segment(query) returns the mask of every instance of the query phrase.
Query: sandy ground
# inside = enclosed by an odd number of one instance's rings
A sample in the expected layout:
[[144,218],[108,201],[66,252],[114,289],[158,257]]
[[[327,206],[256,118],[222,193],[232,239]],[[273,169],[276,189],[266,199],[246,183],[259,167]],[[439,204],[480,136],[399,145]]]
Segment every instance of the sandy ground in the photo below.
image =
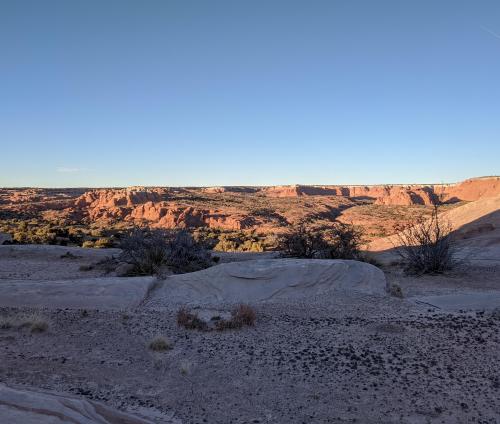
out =
[[119,255],[121,249],[94,249],[48,245],[0,245],[0,281],[5,280],[46,280],[75,279],[106,276],[108,273],[104,266],[95,266],[89,270],[81,270],[79,267],[93,265],[110,257]]
[[[500,268],[494,264],[488,267],[474,266],[449,276],[410,278],[394,267],[384,269],[387,280],[401,284],[406,299],[352,295],[318,297],[313,299],[255,304],[257,319],[255,326],[224,332],[202,332],[186,330],[177,326],[175,307],[138,307],[109,310],[103,307],[80,309],[57,307],[39,309],[0,307],[0,317],[17,317],[35,312],[49,323],[48,331],[32,334],[28,328],[0,328],[0,381],[10,386],[53,390],[104,403],[159,423],[496,423],[500,421],[500,316],[487,310],[446,311],[414,301],[422,296],[496,292],[500,291]],[[13,258],[0,250],[1,275],[18,276],[24,271],[31,282],[51,273],[50,269],[36,266],[43,259],[30,259],[28,252]],[[53,252],[49,264],[62,279],[74,272],[77,259],[60,258],[60,252]],[[173,348],[163,353],[148,350],[148,342],[159,333],[172,341]],[[89,257],[78,259],[81,263],[94,261],[103,251],[90,250]],[[228,310],[232,305],[220,305],[221,310]]]

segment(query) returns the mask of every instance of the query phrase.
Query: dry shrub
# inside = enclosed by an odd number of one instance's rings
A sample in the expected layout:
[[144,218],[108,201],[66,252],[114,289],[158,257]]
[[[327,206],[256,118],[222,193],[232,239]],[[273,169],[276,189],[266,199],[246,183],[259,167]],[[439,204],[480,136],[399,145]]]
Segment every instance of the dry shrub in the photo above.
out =
[[399,298],[404,298],[404,297],[401,286],[399,284],[393,283],[388,286],[388,291],[391,296]]
[[256,318],[256,314],[253,308],[248,305],[241,304],[232,310],[231,315],[231,319],[227,320],[221,319],[216,322],[216,330],[221,331],[228,329],[239,329],[245,326],[253,326],[255,322]]
[[13,319],[9,317],[0,317],[0,329],[2,330],[6,330],[11,328],[15,326],[15,323]]
[[253,326],[256,319],[256,314],[253,308],[244,304],[240,304],[231,311],[231,319],[219,319],[213,320],[215,327],[212,327],[206,322],[199,318],[197,314],[189,311],[187,308],[183,307],[178,310],[177,315],[177,324],[187,329],[195,329],[203,331],[211,331],[215,328],[215,330],[222,331],[228,329],[239,329],[245,326]]
[[456,267],[459,263],[457,256],[458,249],[451,236],[452,227],[450,223],[442,219],[439,215],[439,206],[435,204],[431,217],[427,219],[422,217],[417,218],[411,223],[404,225],[397,225],[395,228],[397,232],[397,244],[395,247],[396,251],[402,259],[405,269],[407,273],[420,275],[427,274],[443,273]]
[[177,324],[187,329],[207,330],[208,326],[207,323],[200,319],[197,314],[190,312],[187,308],[183,307],[178,310],[177,315]]
[[169,350],[173,348],[173,344],[166,337],[160,336],[156,336],[155,338],[151,340],[148,346],[150,350],[157,351],[159,352]]
[[318,253],[324,246],[322,237],[316,232],[314,232],[306,228],[302,223],[301,225],[291,228],[288,232],[281,235],[278,241],[278,246],[283,255],[287,257],[304,258],[312,258],[316,257]]
[[47,331],[49,326],[47,322],[42,320],[39,320],[32,322],[30,326],[30,331],[33,333],[39,333]]
[[335,222],[332,226],[321,230],[316,230],[310,229],[302,224],[292,229],[280,237],[278,244],[283,255],[287,257],[306,258],[335,259],[361,259],[360,250],[362,243],[362,234],[357,228],[350,224]]
[[210,253],[197,243],[187,231],[181,230],[145,229],[135,229],[127,236],[123,238],[121,245],[123,251],[121,259],[134,265],[134,273],[137,275],[152,275],[158,273],[164,265],[169,268],[175,273],[181,273],[197,271],[208,267],[212,264]]
[[241,325],[253,326],[255,322],[256,318],[256,314],[254,310],[251,306],[244,304],[239,304],[232,312],[232,319],[243,324]]
[[30,314],[17,315],[13,317],[0,317],[0,329],[23,328],[28,328],[33,333],[39,333],[47,331],[49,328],[49,323],[47,319],[43,316],[37,313],[32,313]]
[[168,235],[166,231],[162,230],[135,229],[130,234],[123,238],[121,245],[123,251],[122,256],[124,260],[134,265],[134,273],[138,275],[152,275],[156,273],[162,265],[166,264],[168,248]]

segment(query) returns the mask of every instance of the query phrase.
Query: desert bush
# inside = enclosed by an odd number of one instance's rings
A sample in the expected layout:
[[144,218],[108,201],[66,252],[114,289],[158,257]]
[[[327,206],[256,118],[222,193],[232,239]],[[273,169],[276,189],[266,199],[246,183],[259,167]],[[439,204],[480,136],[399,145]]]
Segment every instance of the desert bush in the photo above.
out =
[[214,247],[214,250],[218,251],[227,252],[233,252],[237,251],[239,246],[239,242],[229,235],[225,234],[221,234],[219,237],[218,242]]
[[281,236],[278,243],[279,248],[284,256],[302,258],[341,259],[357,259],[361,258],[360,249],[362,242],[362,233],[352,225],[336,222],[331,227],[321,230],[315,230],[309,229],[303,225],[293,228],[289,231]]
[[210,267],[213,263],[210,253],[194,240],[190,233],[184,230],[179,231],[171,231],[168,246],[168,252],[166,264],[174,273],[183,273],[196,271]]
[[122,259],[134,265],[134,273],[140,275],[151,275],[157,272],[166,263],[168,254],[169,244],[168,235],[167,231],[158,229],[154,230],[142,229],[135,229],[128,235],[123,238],[121,242],[121,247],[123,251],[122,255]]
[[113,247],[113,242],[110,238],[106,237],[102,237],[104,238],[100,238],[94,242],[94,247],[99,248],[108,248]]
[[360,250],[363,241],[361,231],[357,229],[354,225],[337,222],[335,222],[333,226],[322,233],[323,238],[325,245],[324,249],[320,252],[319,256],[322,258],[333,259],[361,259]]
[[212,263],[209,252],[199,245],[187,231],[170,231],[159,229],[135,229],[127,236],[122,239],[121,246],[123,250],[122,259],[134,265],[134,273],[140,275],[151,275],[159,272],[162,266],[168,267],[175,273],[182,273],[195,271],[209,267]]
[[256,314],[253,308],[248,305],[240,304],[231,311],[231,317],[228,319],[223,319],[219,316],[212,318],[211,323],[214,325],[211,325],[199,318],[197,314],[190,311],[184,307],[180,308],[177,313],[177,324],[187,329],[194,329],[202,331],[210,331],[214,330],[221,331],[229,329],[239,329],[245,326],[253,326],[256,319]]
[[187,329],[206,330],[208,327],[206,323],[198,317],[198,315],[189,311],[187,308],[182,307],[178,310],[177,315],[177,322],[178,326],[181,326]]
[[149,349],[155,351],[159,352],[169,350],[173,348],[173,346],[171,342],[166,338],[162,336],[157,336],[151,340],[148,345]]
[[206,249],[212,250],[217,245],[219,236],[219,232],[217,230],[213,230],[204,228],[199,228],[194,230],[192,234],[195,241],[197,243],[201,246]]
[[439,205],[435,205],[430,218],[419,217],[408,224],[398,225],[394,228],[397,232],[396,238],[397,242],[395,246],[396,251],[402,259],[404,266],[406,272],[411,274],[440,273],[453,269],[458,263],[457,256],[457,247],[451,236],[451,224],[439,216]]
[[256,314],[254,310],[251,306],[244,304],[240,304],[231,311],[231,318],[227,320],[225,319],[221,319],[217,321],[215,326],[216,330],[221,331],[228,329],[239,329],[245,326],[253,326],[255,322],[256,318]]
[[93,248],[94,246],[94,242],[90,240],[86,240],[82,243],[82,247],[87,248]]
[[37,319],[39,320],[32,321],[29,326],[30,326],[30,331],[33,333],[37,333],[44,332],[48,330],[48,323],[42,319]]
[[246,252],[263,252],[265,249],[263,241],[259,240],[246,240],[239,248],[239,250]]
[[321,250],[325,247],[323,238],[321,236],[318,232],[311,231],[302,224],[296,227],[293,227],[287,232],[281,235],[278,241],[278,247],[282,254],[287,257],[306,258],[315,258]]
[[253,326],[255,322],[256,318],[256,314],[254,310],[251,306],[244,304],[239,304],[232,312],[232,316],[234,320],[236,320],[244,325]]

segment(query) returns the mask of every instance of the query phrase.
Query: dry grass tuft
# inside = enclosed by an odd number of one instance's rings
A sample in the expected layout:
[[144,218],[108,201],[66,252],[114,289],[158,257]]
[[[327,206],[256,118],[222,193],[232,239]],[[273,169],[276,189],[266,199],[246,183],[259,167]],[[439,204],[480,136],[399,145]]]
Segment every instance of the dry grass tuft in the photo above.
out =
[[217,317],[219,319],[212,319],[214,326],[209,325],[208,323],[199,318],[197,314],[190,311],[184,307],[180,308],[177,314],[177,324],[187,329],[195,329],[203,331],[210,331],[214,330],[221,331],[231,329],[239,329],[245,326],[253,326],[256,319],[256,314],[254,310],[250,305],[240,304],[231,311],[231,319],[221,319]]
[[256,314],[253,308],[245,304],[241,304],[235,307],[231,313],[232,315],[230,320],[220,320],[216,322],[216,330],[221,331],[228,329],[239,329],[245,326],[253,326],[256,318]]
[[402,289],[399,284],[393,283],[388,287],[388,291],[391,296],[399,298],[404,298],[404,296],[402,290]]
[[31,314],[17,315],[10,317],[0,317],[0,329],[5,330],[10,329],[14,329],[29,328],[32,333],[39,333],[47,331],[49,328],[49,323],[47,319],[43,316],[37,313],[33,313]]
[[15,322],[12,318],[8,317],[0,317],[0,329],[2,330],[6,330],[11,328],[15,326]]
[[182,376],[188,376],[191,375],[194,371],[195,365],[194,363],[190,361],[184,360],[179,365],[179,370]]
[[207,330],[208,327],[207,323],[200,319],[197,314],[191,312],[186,308],[182,306],[177,313],[177,324],[188,329]]
[[49,324],[46,318],[41,315],[37,313],[26,315],[20,318],[18,325],[20,327],[28,327],[32,333],[41,333],[47,331],[49,327]]
[[232,315],[233,315],[232,319],[242,324],[242,325],[253,326],[255,323],[256,318],[256,314],[254,310],[251,306],[244,304],[240,304],[233,310]]
[[165,351],[170,350],[174,347],[173,346],[172,342],[165,337],[163,336],[156,336],[155,338],[151,340],[148,346],[150,350],[156,351],[157,352],[161,352]]

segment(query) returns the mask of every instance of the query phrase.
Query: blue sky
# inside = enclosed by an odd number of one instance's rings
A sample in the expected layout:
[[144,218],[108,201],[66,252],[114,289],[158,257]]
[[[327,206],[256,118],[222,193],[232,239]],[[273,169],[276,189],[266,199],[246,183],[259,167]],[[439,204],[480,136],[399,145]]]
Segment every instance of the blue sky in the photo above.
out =
[[0,186],[242,185],[291,184],[362,184],[455,181],[475,176],[500,174],[500,1],[429,1],[241,0],[50,1],[4,0],[0,2],[0,123],[1,159]]

